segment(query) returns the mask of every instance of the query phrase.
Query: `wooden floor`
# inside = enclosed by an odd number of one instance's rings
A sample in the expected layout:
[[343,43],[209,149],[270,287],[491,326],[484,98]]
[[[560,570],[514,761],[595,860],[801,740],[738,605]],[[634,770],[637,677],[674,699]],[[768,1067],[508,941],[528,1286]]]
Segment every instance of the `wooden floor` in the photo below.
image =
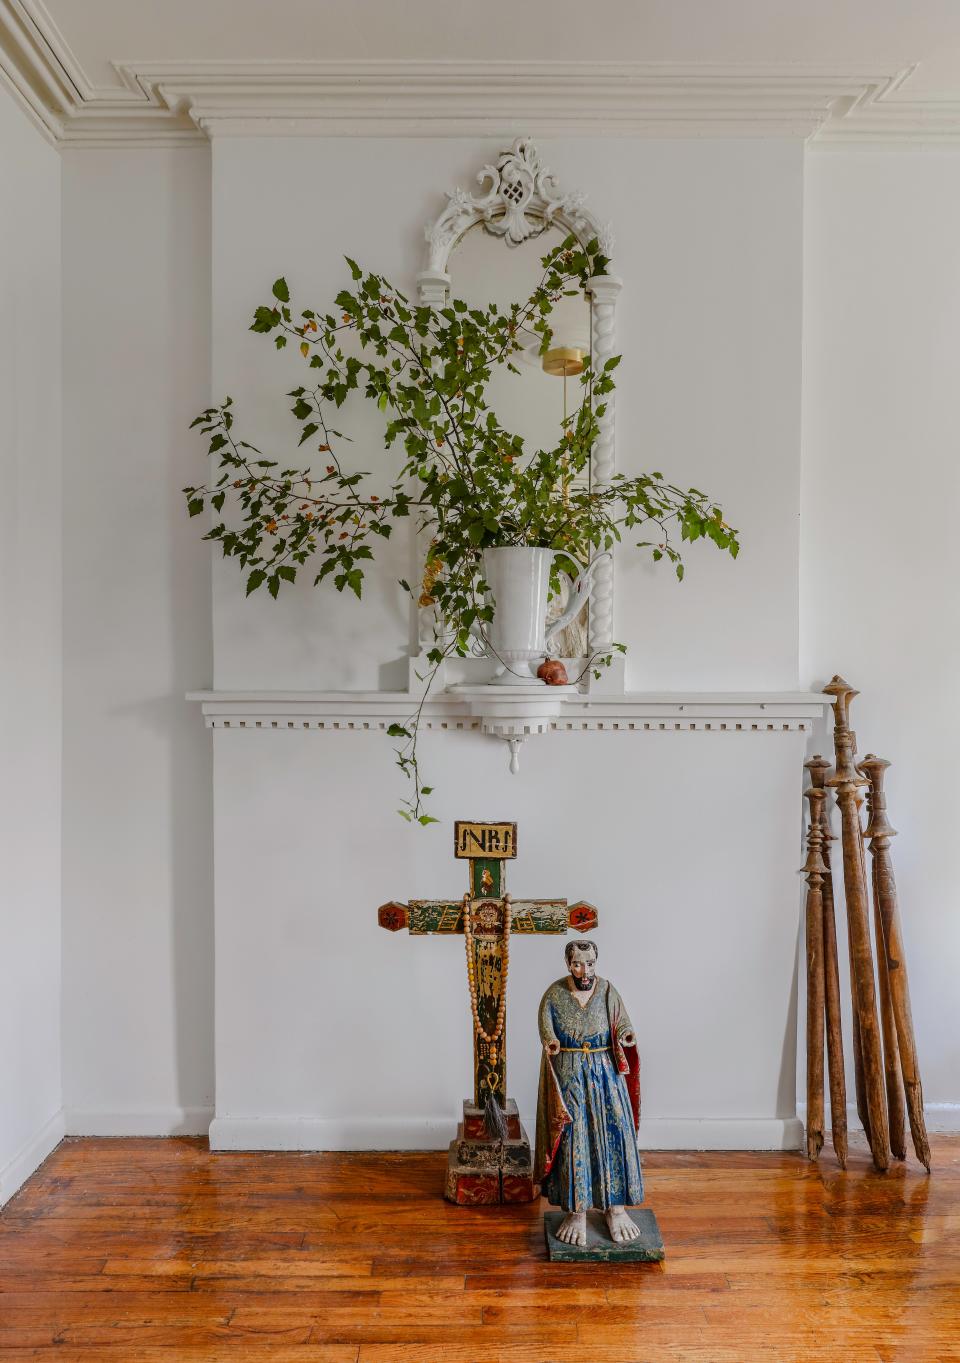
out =
[[960,1137],[934,1141],[934,1172],[929,1179],[914,1161],[882,1177],[871,1171],[864,1150],[855,1148],[845,1175],[826,1154],[817,1168],[792,1155],[664,1153],[645,1156],[649,1201],[659,1218],[669,1256],[662,1265],[551,1265],[545,1260],[539,1206],[459,1209],[441,1201],[443,1155],[211,1154],[200,1139],[66,1141],[0,1215],[0,1363],[36,1358],[66,1363],[185,1363],[226,1359],[252,1363],[638,1363],[746,1363],[863,1363],[960,1360]]

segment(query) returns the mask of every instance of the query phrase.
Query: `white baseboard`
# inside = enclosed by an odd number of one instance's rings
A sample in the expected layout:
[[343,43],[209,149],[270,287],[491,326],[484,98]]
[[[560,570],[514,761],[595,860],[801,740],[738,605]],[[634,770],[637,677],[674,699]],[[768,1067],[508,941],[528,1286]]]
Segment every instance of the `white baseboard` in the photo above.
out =
[[65,1114],[65,1133],[71,1136],[121,1137],[139,1137],[193,1135],[206,1135],[213,1116],[213,1109],[208,1107],[172,1107],[153,1111],[136,1109],[116,1111],[77,1109],[68,1109]]
[[[341,1119],[306,1117],[214,1117],[211,1107],[175,1108],[153,1111],[134,1110],[118,1111],[75,1109],[58,1112],[0,1171],[0,1205],[7,1201],[41,1164],[64,1136],[140,1137],[208,1134],[212,1150],[444,1150],[456,1132],[455,1115],[405,1119],[375,1118]],[[643,1118],[638,1141],[644,1150],[792,1150],[802,1146],[805,1112],[801,1103],[797,1118]],[[930,1103],[924,1109],[929,1132],[960,1132],[960,1103]],[[848,1129],[861,1130],[854,1105],[848,1108]],[[526,1113],[522,1121],[532,1140],[536,1121]]]
[[[960,1132],[960,1103],[924,1103],[924,1116],[928,1133],[943,1133]],[[847,1106],[847,1130],[861,1132],[863,1128],[854,1103]],[[798,1103],[798,1119],[801,1125],[805,1123],[806,1103]],[[829,1131],[831,1110],[828,1103],[825,1112],[825,1128]]]
[[64,1114],[62,1108],[44,1125],[38,1133],[25,1143],[18,1152],[0,1171],[0,1206],[4,1205],[39,1167],[65,1136]]
[[375,1118],[341,1119],[290,1116],[286,1117],[215,1117],[209,1128],[210,1148],[216,1150],[302,1150],[306,1151],[395,1150],[445,1149],[455,1134],[457,1118],[450,1116],[404,1119],[385,1119]]
[[924,1105],[924,1114],[928,1132],[941,1133],[960,1132],[960,1103],[929,1103]]
[[[456,1132],[456,1116],[398,1119],[333,1119],[306,1117],[216,1117],[210,1125],[210,1147],[216,1150],[378,1150],[445,1149]],[[775,1150],[799,1148],[804,1130],[799,1119],[686,1119],[654,1118],[641,1121],[640,1146],[646,1149],[730,1150],[739,1149]],[[532,1140],[535,1124],[532,1116],[523,1115],[523,1123]]]
[[638,1138],[639,1148],[649,1150],[694,1150],[698,1151],[751,1150],[797,1150],[803,1142],[803,1123],[797,1118],[788,1118],[641,1118]]

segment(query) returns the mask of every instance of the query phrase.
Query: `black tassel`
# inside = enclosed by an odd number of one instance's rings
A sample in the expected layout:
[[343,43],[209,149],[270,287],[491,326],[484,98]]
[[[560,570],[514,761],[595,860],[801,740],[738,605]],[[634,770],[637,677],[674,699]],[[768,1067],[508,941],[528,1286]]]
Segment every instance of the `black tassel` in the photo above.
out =
[[489,1137],[502,1142],[507,1139],[507,1127],[503,1110],[495,1096],[491,1094],[486,1099],[484,1119],[486,1130]]

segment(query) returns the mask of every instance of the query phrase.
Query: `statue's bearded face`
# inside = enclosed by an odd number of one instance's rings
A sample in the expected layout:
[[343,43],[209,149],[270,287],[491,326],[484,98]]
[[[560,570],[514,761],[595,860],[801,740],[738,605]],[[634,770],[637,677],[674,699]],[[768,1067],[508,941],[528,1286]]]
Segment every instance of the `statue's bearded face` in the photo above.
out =
[[592,949],[583,950],[575,948],[572,952],[568,968],[576,988],[585,992],[592,988],[595,980],[596,968],[596,956]]

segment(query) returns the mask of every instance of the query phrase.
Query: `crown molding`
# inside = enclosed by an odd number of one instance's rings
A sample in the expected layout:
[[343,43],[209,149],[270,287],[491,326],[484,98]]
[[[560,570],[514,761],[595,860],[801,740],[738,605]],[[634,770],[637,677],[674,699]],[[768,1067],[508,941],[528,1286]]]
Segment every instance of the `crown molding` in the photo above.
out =
[[794,138],[826,146],[921,143],[935,145],[960,143],[960,100],[909,100],[902,90],[917,67],[911,65],[891,74],[868,69],[626,62],[194,61],[115,61],[116,85],[94,87],[40,0],[0,0],[0,76],[46,139],[61,147],[130,147],[192,145],[214,136],[513,137],[520,126],[534,135],[729,138]]
[[121,79],[166,107],[183,112],[208,136],[299,135],[446,137],[465,136],[510,137],[519,125],[550,136],[810,137],[828,118],[837,100],[859,100],[889,82],[884,78],[833,72],[638,63],[545,62],[371,62],[117,64]]

